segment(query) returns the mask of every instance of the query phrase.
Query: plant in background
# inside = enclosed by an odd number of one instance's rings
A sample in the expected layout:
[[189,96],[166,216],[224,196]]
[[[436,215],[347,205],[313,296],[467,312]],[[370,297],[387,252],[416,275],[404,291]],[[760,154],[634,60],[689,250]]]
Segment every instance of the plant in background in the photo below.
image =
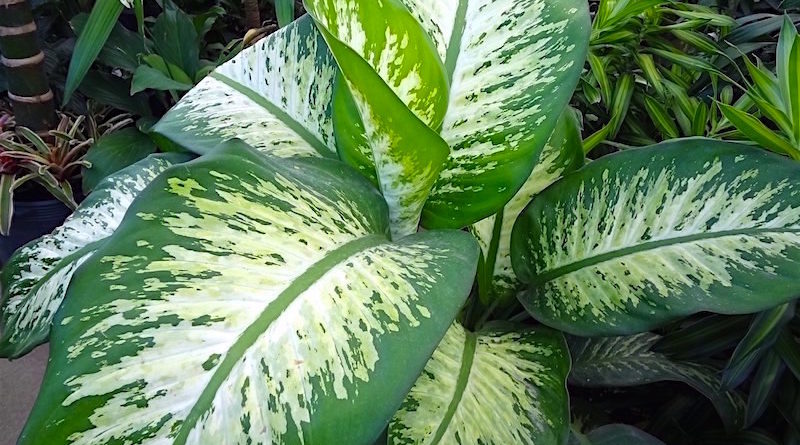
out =
[[43,68],[44,56],[40,49],[30,3],[28,0],[1,0],[0,5],[0,46],[1,62],[4,69],[9,98],[12,103],[17,123],[38,132],[46,132],[56,125],[56,117],[53,101],[53,95]]
[[735,61],[740,57],[771,45],[762,38],[779,29],[783,18],[765,14],[744,17],[735,20],[706,6],[674,1],[637,1],[601,0],[594,20],[588,66],[575,98],[576,106],[584,112],[585,145],[587,152],[606,141],[639,146],[679,137],[698,136],[721,137],[732,131],[732,125],[719,111],[714,101],[722,102],[741,109],[749,105],[747,101],[733,103],[731,78],[737,77]]
[[[93,143],[93,139],[87,136],[82,128],[84,117],[72,119],[68,116],[62,116],[58,126],[49,132],[47,139],[54,142],[48,142],[29,128],[21,126],[0,133],[0,234],[7,235],[11,227],[14,207],[14,191],[31,181],[40,185],[71,209],[77,208],[76,202],[71,181],[75,180],[81,168],[89,165],[84,159],[88,147]],[[2,116],[3,123],[7,125],[11,122],[10,116]]]
[[745,427],[743,399],[711,365],[662,352],[676,338],[650,333],[705,312],[736,315],[768,311],[759,327],[792,311],[800,276],[800,166],[774,154],[739,144],[696,137],[608,155],[584,165],[577,118],[567,105],[580,78],[591,32],[587,4],[581,0],[509,0],[486,5],[464,0],[450,8],[410,1],[308,0],[309,14],[242,52],[203,78],[152,129],[159,137],[200,157],[187,162],[186,154],[152,155],[104,179],[62,228],[22,248],[3,271],[0,354],[16,358],[49,338],[52,353],[42,390],[19,443],[356,443],[564,444],[568,439],[584,444],[624,437],[655,443],[653,438],[631,426],[610,425],[570,434],[569,390],[579,396],[578,386],[684,382],[710,399],[732,438]]
[[[745,59],[750,78],[745,92],[748,106],[745,110],[724,104],[719,104],[725,116],[736,128],[739,132],[738,136],[742,136],[769,150],[786,155],[796,160],[800,160],[800,38],[793,23],[786,17],[781,32],[776,52],[776,75],[760,62],[754,64],[749,59]],[[761,117],[771,123],[771,128],[761,122]],[[753,107],[756,111],[755,115],[748,113]]]

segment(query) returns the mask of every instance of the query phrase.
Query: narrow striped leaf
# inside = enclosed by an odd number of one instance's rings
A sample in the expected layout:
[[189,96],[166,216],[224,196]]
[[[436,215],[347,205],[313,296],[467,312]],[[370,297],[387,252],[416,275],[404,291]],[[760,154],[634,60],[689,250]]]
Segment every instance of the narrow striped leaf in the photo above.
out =
[[703,311],[727,314],[754,313],[794,299],[800,292],[800,270],[795,267],[800,255],[800,166],[768,152],[735,144],[697,138],[666,143],[606,156],[567,176],[537,196],[520,217],[512,235],[512,262],[516,273],[527,286],[521,301],[539,321],[577,335],[615,335],[643,332],[677,318]]
[[28,244],[16,252],[2,270],[2,303],[0,307],[0,357],[19,357],[46,341],[55,312],[60,307],[76,269],[115,231],[132,201],[156,176],[170,166],[188,159],[183,154],[152,155],[104,179],[65,222],[51,233]]
[[479,242],[483,255],[478,271],[479,288],[482,301],[486,304],[495,299],[506,300],[513,295],[520,285],[513,271],[511,263],[511,235],[514,223],[532,198],[567,173],[578,168],[583,164],[584,158],[579,123],[572,110],[567,109],[562,115],[557,126],[543,150],[529,178],[518,192],[500,212],[471,226],[470,230]]
[[86,23],[77,39],[71,58],[67,76],[64,86],[64,96],[62,100],[62,105],[66,105],[74,92],[79,86],[95,60],[101,51],[116,24],[125,4],[117,0],[98,0],[94,5]]
[[274,4],[276,13],[277,20],[280,27],[285,27],[294,20],[295,15],[294,6],[294,0],[274,0]]
[[788,141],[770,129],[759,120],[751,115],[732,106],[722,104],[718,104],[723,114],[743,135],[761,146],[777,153],[791,155],[796,158],[800,154],[796,148]]
[[663,442],[651,435],[633,426],[621,424],[611,424],[599,427],[580,437],[575,437],[579,435],[574,433],[573,434],[568,445],[665,445]]
[[712,402],[723,421],[729,429],[737,429],[743,425],[745,412],[745,402],[738,393],[724,390],[717,375],[718,370],[702,364],[691,362],[670,360],[667,356],[652,351],[653,346],[661,337],[650,332],[624,337],[585,338],[567,337],[573,364],[569,379],[570,384],[587,387],[622,387],[635,386],[662,381],[676,381],[685,383],[704,395]]
[[298,156],[335,156],[335,146],[331,113],[333,86],[338,70],[324,42],[309,18],[302,18],[243,51],[207,76],[189,92],[154,126],[153,131],[167,138],[187,150],[202,154],[214,149],[222,141],[237,138],[264,152],[281,157]]
[[389,445],[412,444],[475,444],[496,445],[517,444],[524,445],[565,443],[569,427],[568,401],[565,382],[569,369],[569,357],[562,334],[546,329],[512,331],[489,327],[477,333],[469,332],[455,323],[447,333],[389,426]]
[[707,316],[680,329],[664,335],[652,349],[656,352],[663,353],[674,359],[692,359],[705,358],[730,348],[738,343],[747,329],[751,317],[745,316],[726,316],[714,314]]
[[230,144],[198,160],[163,172],[136,200],[115,235],[78,271],[53,327],[50,362],[41,394],[19,441],[20,445],[48,443],[293,444],[371,444],[380,434],[445,333],[470,290],[479,248],[469,234],[457,231],[432,231],[389,242],[387,209],[378,192],[365,179],[339,161],[311,158],[288,160],[263,155],[241,144]]
[[[387,99],[388,91],[359,95],[374,104],[399,98],[425,123],[439,134],[449,147],[449,156],[422,211],[422,224],[427,227],[463,227],[498,212],[514,195],[530,175],[533,160],[546,142],[578,81],[588,46],[589,25],[587,4],[578,0],[450,0],[434,3],[417,0],[391,0],[384,2],[380,14],[368,15],[347,7],[359,3],[340,0],[306,0],[307,9],[337,40],[364,58],[396,94]],[[393,59],[369,57],[365,48],[378,53],[394,50],[396,41],[402,46],[407,40],[409,49],[402,52],[401,66],[411,59],[421,67],[441,67],[446,83],[433,82],[422,76],[407,77],[408,91],[396,87],[397,81],[392,75]],[[414,37],[409,39],[384,38],[384,27],[369,33],[376,24],[395,21],[402,24],[402,31]],[[423,91],[431,92],[436,89],[438,96],[429,95],[421,99],[422,106],[408,99],[408,92]],[[427,36],[428,47],[418,42],[418,30],[407,22],[409,12]],[[359,133],[359,120],[351,119],[341,123],[351,127],[350,133]],[[369,134],[369,116],[361,109],[363,132]],[[415,144],[397,150],[431,150],[426,145]],[[374,157],[385,147],[369,143]],[[341,149],[358,151],[363,159],[363,150],[356,144]],[[349,68],[342,66],[345,75],[354,77]],[[378,177],[384,175],[378,167]]]
[[730,358],[723,372],[722,379],[723,384],[729,388],[734,388],[741,384],[755,367],[760,359],[770,350],[785,327],[795,315],[795,303],[791,302],[759,313],[753,320],[747,332],[737,346]]
[[768,406],[773,395],[780,384],[781,378],[786,367],[779,354],[773,350],[768,352],[764,358],[759,364],[750,387],[747,403],[746,416],[746,425],[749,426],[759,420]]

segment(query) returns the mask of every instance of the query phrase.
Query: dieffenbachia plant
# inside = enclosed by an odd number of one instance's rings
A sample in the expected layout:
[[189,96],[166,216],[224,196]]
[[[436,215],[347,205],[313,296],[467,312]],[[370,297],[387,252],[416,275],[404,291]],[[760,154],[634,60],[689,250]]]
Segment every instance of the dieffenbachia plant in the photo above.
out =
[[[572,342],[575,367],[570,378],[570,349],[560,330],[579,335],[640,333],[694,312],[749,313],[790,301],[800,293],[799,274],[791,265],[800,256],[800,168],[772,154],[730,143],[693,139],[626,151],[584,164],[578,126],[566,104],[583,63],[588,37],[587,4],[581,0],[447,1],[443,2],[307,0],[310,15],[280,30],[211,73],[154,127],[165,146],[192,151],[200,158],[164,169],[133,200],[118,227],[105,234],[106,240],[55,256],[55,272],[34,277],[30,289],[60,284],[41,308],[28,299],[40,340],[50,324],[51,357],[39,398],[19,444],[371,444],[384,435],[389,444],[564,444],[571,437],[567,382],[582,383],[581,375],[615,377],[591,362],[607,350]],[[629,338],[607,339],[619,348],[599,361],[642,365],[640,381],[701,378],[699,388],[732,405],[738,395],[721,390],[704,368],[680,367],[650,350],[653,334],[643,334],[644,347]],[[571,436],[582,443],[629,436],[653,443],[657,440],[630,428],[617,426]],[[513,296],[545,327],[517,313],[522,307]],[[56,284],[58,269],[73,276]]]

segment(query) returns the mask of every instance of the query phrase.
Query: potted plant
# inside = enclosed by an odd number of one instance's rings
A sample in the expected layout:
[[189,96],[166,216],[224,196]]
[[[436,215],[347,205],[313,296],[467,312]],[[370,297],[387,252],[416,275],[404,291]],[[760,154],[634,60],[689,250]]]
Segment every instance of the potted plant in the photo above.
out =
[[50,130],[44,138],[28,127],[21,126],[6,130],[14,121],[11,115],[0,116],[0,235],[0,261],[5,262],[14,250],[29,241],[51,231],[62,222],[67,215],[77,207],[76,194],[73,188],[82,166],[90,166],[83,158],[94,139],[84,134],[83,125],[85,117],[72,118],[63,114],[55,130]]

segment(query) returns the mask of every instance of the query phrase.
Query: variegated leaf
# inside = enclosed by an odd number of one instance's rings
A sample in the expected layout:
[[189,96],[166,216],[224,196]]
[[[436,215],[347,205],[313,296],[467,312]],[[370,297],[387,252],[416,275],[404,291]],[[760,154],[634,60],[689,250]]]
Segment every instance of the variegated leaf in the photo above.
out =
[[468,234],[456,231],[433,231],[389,242],[387,209],[376,189],[342,162],[313,158],[286,160],[262,155],[242,145],[232,144],[189,164],[165,171],[133,204],[118,231],[76,274],[64,305],[54,324],[50,361],[42,391],[21,438],[20,445],[49,443],[224,444],[264,443],[299,444],[368,443],[377,438],[446,331],[470,290],[479,248]]
[[178,102],[154,127],[154,131],[186,149],[201,154],[208,152],[225,140],[237,138],[266,153],[280,157],[301,156],[335,156],[335,145],[331,112],[333,87],[338,70],[323,40],[309,17],[304,17],[258,42],[212,72]]
[[[495,213],[513,196],[529,176],[535,159],[555,126],[558,115],[567,104],[579,77],[587,49],[590,27],[587,2],[579,0],[448,0],[433,2],[414,0],[386,0],[369,15],[362,11],[369,2],[350,2],[342,0],[306,0],[309,10],[321,25],[332,33],[336,40],[369,62],[362,69],[371,69],[389,85],[397,84],[396,78],[389,75],[396,63],[393,58],[378,58],[373,54],[400,54],[403,67],[410,57],[420,65],[443,66],[447,84],[445,113],[441,123],[418,112],[418,116],[440,134],[449,147],[449,157],[424,207],[422,218],[425,227],[463,227]],[[354,95],[362,116],[337,116],[338,128],[347,127],[345,139],[337,136],[343,159],[366,162],[364,139],[376,154],[376,140],[385,143],[386,137],[355,137],[360,132],[368,132],[376,113],[364,113],[363,100],[371,107],[386,101],[399,101],[409,104],[403,89],[381,88]],[[440,99],[432,94],[440,83],[414,76],[406,81],[420,87],[411,91],[431,91],[427,104],[413,105],[412,109],[441,110]],[[405,25],[409,12],[428,39],[428,46],[417,43],[419,31]],[[390,19],[403,23],[400,31],[369,30]],[[397,150],[429,150],[429,145],[395,146]],[[345,76],[355,76],[355,65],[346,67],[336,55]],[[402,48],[406,42],[414,42],[415,52]],[[348,99],[344,93],[336,102],[346,103]],[[430,52],[439,60],[432,63]],[[348,107],[337,105],[336,112]],[[378,178],[384,174],[377,168]]]
[[587,338],[567,337],[573,365],[569,378],[571,384],[587,387],[622,387],[642,385],[662,381],[677,381],[687,384],[708,398],[714,405],[726,426],[732,430],[743,426],[746,403],[736,391],[725,391],[719,377],[719,370],[703,364],[685,361],[675,361],[662,354],[652,351],[652,347],[661,337],[650,332],[624,337]]
[[458,324],[454,324],[447,333],[389,426],[389,443],[394,445],[407,444],[460,444],[464,445],[551,444],[565,443],[569,427],[568,399],[565,384],[570,364],[563,337],[560,333],[545,329],[511,331],[497,328],[486,328],[477,333],[468,332]]
[[630,150],[602,158],[567,176],[536,197],[517,222],[512,237],[512,259],[515,272],[527,286],[521,301],[535,317],[544,323],[578,335],[610,335],[642,332],[676,318],[703,311],[730,314],[758,312],[800,296],[800,181],[800,166],[775,155],[740,145],[703,139],[688,139],[660,144],[649,148]]
[[17,251],[2,271],[2,283],[3,295],[0,307],[0,356],[13,358],[21,356],[47,340],[52,320],[63,299],[75,271],[116,229],[134,198],[159,174],[173,164],[187,160],[188,156],[176,154],[151,156],[104,179],[65,222],[51,233],[28,244]]
[[511,237],[513,226],[517,219],[531,199],[566,173],[575,170],[583,164],[584,158],[579,123],[572,110],[567,109],[562,115],[552,135],[541,153],[532,173],[517,193],[500,212],[471,226],[470,230],[478,241],[482,249],[483,256],[478,269],[478,283],[481,300],[486,304],[498,299],[504,301],[513,296],[520,285],[513,271],[511,261]]
[[[376,2],[345,2],[336,0],[308,1],[305,7],[317,22],[343,74],[337,87],[336,112],[347,113],[336,117],[337,142],[353,145],[350,149],[339,150],[341,159],[352,162],[354,156],[362,156],[370,163],[389,207],[393,237],[397,238],[416,232],[423,206],[448,157],[449,149],[444,140],[432,129],[441,126],[447,99],[447,84],[442,66],[429,40],[412,15],[398,1]],[[363,173],[363,162],[352,163]]]

